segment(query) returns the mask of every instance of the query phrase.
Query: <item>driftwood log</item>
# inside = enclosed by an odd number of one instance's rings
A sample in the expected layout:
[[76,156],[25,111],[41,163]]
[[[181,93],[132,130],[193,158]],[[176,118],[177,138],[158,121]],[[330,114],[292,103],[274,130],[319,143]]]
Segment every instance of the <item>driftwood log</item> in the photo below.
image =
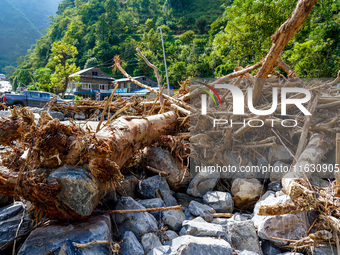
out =
[[[88,165],[90,171],[100,184],[100,189],[104,190],[113,185],[122,178],[120,169],[137,151],[157,141],[160,136],[171,134],[175,129],[177,122],[177,115],[171,111],[166,113],[145,117],[122,117],[111,123],[98,132],[93,134],[85,132],[78,127],[62,125],[57,119],[53,119],[43,114],[44,120],[39,121],[44,126],[38,127],[31,126],[31,130],[25,134],[23,139],[13,135],[11,141],[3,140],[3,144],[19,139],[22,147],[28,148],[26,160],[21,159],[20,164],[12,166],[13,157],[19,158],[23,155],[23,150],[15,150],[2,161],[9,168],[3,167],[0,171],[0,194],[18,198],[23,198],[33,203],[41,215],[46,215],[52,218],[68,219],[84,217],[73,211],[55,197],[60,191],[60,185],[47,183],[47,174],[40,169],[59,167],[66,164],[75,165]],[[19,117],[18,119],[12,118],[0,119],[0,123],[6,122],[8,127],[20,127],[15,130],[21,130],[22,123],[29,124]],[[10,131],[4,128],[1,134],[5,135]]]
[[308,180],[311,178],[311,172],[306,168],[314,166],[321,162],[322,157],[328,152],[332,145],[331,140],[329,139],[323,134],[315,133],[311,138],[306,148],[302,153],[295,165],[293,165],[289,173],[285,174],[282,180],[283,189],[286,194],[290,196],[295,205],[300,208],[309,210],[314,209],[316,204],[316,200],[315,193],[311,190],[310,185]]

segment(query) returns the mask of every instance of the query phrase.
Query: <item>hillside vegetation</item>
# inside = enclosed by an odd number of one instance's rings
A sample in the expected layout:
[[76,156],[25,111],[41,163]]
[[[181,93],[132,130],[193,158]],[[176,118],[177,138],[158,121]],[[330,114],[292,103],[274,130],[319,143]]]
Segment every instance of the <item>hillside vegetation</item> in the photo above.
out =
[[0,73],[6,66],[15,65],[18,57],[26,55],[28,50],[35,41],[41,37],[43,32],[48,26],[49,19],[48,15],[54,15],[57,8],[58,0],[1,0],[0,5],[1,12],[0,17]]
[[[136,53],[135,48],[139,47],[145,56],[160,69],[160,73],[164,78],[165,74],[159,28],[163,30],[171,86],[178,86],[179,82],[193,76],[206,77],[219,76],[230,72],[239,65],[253,64],[265,56],[271,45],[270,37],[287,18],[295,7],[297,1],[281,0],[272,1],[236,0],[232,1],[226,0],[205,1],[201,0],[127,0],[123,1],[113,0],[63,0],[59,6],[57,14],[51,23],[46,32],[19,65],[12,78],[15,84],[19,82],[29,83],[25,70],[39,73],[44,72],[44,79],[55,72],[50,63],[51,45],[55,42],[62,41],[77,48],[78,52],[73,62],[80,68],[98,66],[118,79],[121,75],[112,73],[113,56],[118,55],[125,61],[123,65],[131,75],[147,75],[153,77],[153,72]],[[326,77],[335,76],[340,66],[340,2],[335,0],[323,0],[316,5],[303,26],[284,50],[282,57],[301,77]]]

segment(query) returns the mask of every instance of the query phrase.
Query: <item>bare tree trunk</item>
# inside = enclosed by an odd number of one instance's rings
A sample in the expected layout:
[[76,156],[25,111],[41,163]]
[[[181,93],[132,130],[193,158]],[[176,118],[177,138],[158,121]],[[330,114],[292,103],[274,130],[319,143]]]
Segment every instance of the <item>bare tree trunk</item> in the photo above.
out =
[[[285,23],[280,26],[280,27],[272,37],[273,44],[268,53],[261,68],[257,74],[255,78],[266,78],[271,71],[280,54],[286,45],[298,30],[306,19],[308,15],[311,11],[313,7],[317,0],[299,0],[295,9]],[[260,97],[264,83],[262,79],[258,79],[255,83],[254,90],[253,104],[256,105]]]
[[62,92],[62,98],[63,100],[68,86],[69,78],[67,77],[65,77],[65,82]]
[[311,172],[307,170],[318,164],[331,147],[331,141],[323,134],[316,133],[311,137],[309,142],[307,146],[297,161],[295,165],[293,165],[289,173],[285,174],[282,180],[283,190],[287,195],[289,195],[296,206],[307,211],[312,208],[313,210],[315,207],[316,200],[314,192],[310,188],[309,180],[311,177]]

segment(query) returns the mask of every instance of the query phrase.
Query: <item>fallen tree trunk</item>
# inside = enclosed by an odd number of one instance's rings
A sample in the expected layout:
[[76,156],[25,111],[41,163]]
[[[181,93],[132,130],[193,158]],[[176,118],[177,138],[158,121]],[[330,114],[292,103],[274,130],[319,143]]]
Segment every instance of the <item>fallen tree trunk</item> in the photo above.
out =
[[259,215],[266,216],[272,215],[293,214],[305,211],[311,211],[319,209],[321,203],[329,203],[331,207],[333,204],[323,197],[327,194],[327,192],[317,195],[317,192],[314,190],[309,181],[312,177],[311,172],[307,169],[312,169],[313,165],[316,166],[331,147],[331,141],[326,138],[324,134],[314,134],[311,138],[306,148],[302,153],[295,165],[293,165],[290,171],[283,176],[282,180],[283,192],[287,194],[290,197],[294,204],[284,203],[273,205],[262,205],[259,209]]
[[[85,215],[81,212],[70,209],[67,202],[57,197],[62,190],[62,184],[47,182],[51,170],[46,171],[41,168],[56,168],[66,164],[82,166],[89,165],[88,169],[95,179],[93,183],[97,186],[99,201],[105,193],[108,187],[113,186],[122,178],[120,171],[121,167],[139,150],[157,141],[160,136],[170,134],[176,129],[177,119],[175,112],[171,111],[166,113],[145,117],[121,117],[94,134],[85,133],[78,127],[67,126],[54,119],[45,118],[43,127],[34,127],[31,132],[26,134],[27,140],[22,140],[22,146],[29,148],[26,159],[17,169],[0,169],[0,193],[5,195],[30,201],[36,206],[38,215],[46,215],[52,218],[67,219],[83,218],[90,215],[92,211]],[[80,188],[73,188],[72,193],[83,192]],[[81,197],[84,195],[76,193],[74,197]],[[93,187],[89,187],[90,193]]]
[[309,181],[311,177],[311,172],[307,171],[319,163],[324,155],[328,152],[331,147],[331,141],[327,139],[325,135],[317,133],[312,136],[307,146],[297,161],[295,165],[293,165],[289,173],[285,174],[282,180],[283,191],[290,197],[296,206],[300,209],[308,211],[316,208],[316,197],[310,186]]
[[[177,121],[177,115],[173,111],[162,114],[154,115],[147,117],[122,117],[118,119],[110,125],[104,128],[95,135],[97,142],[95,146],[91,145],[89,150],[90,164],[90,169],[93,175],[105,182],[112,174],[111,170],[102,169],[102,165],[114,163],[113,165],[119,170],[136,151],[150,145],[158,139],[162,135],[167,135],[172,133],[175,129]],[[69,158],[74,156],[71,154]]]

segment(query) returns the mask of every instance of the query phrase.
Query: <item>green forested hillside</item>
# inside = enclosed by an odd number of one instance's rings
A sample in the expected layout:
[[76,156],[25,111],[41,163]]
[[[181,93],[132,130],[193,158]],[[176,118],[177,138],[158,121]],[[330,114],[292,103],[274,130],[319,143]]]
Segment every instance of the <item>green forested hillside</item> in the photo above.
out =
[[4,69],[5,66],[14,65],[18,57],[22,56],[27,54],[27,50],[34,44],[36,39],[39,39],[42,35],[43,30],[47,28],[49,20],[49,15],[53,15],[57,9],[58,0],[2,0],[0,3],[0,60],[0,71]]
[[[131,75],[148,75],[152,77],[153,73],[136,54],[135,48],[138,46],[151,62],[157,65],[163,78],[165,74],[159,29],[161,25],[164,35],[170,81],[171,85],[178,86],[178,82],[193,76],[210,77],[226,74],[239,65],[244,66],[256,62],[265,56],[271,45],[270,37],[287,18],[295,7],[297,1],[283,0],[270,1],[238,0],[217,0],[211,1],[195,0],[63,0],[58,9],[57,15],[53,20],[44,35],[21,62],[12,79],[16,82],[30,82],[24,71],[29,70],[43,75],[45,82],[49,75],[55,73],[51,63],[51,45],[55,42],[62,41],[77,48],[78,52],[74,59],[75,64],[80,68],[96,65],[112,75],[113,56],[118,55],[125,61],[123,65]],[[285,49],[282,57],[301,77],[334,77],[340,65],[340,2],[335,0],[323,0],[316,5],[304,25]],[[115,73],[114,77],[121,77],[121,73]]]

